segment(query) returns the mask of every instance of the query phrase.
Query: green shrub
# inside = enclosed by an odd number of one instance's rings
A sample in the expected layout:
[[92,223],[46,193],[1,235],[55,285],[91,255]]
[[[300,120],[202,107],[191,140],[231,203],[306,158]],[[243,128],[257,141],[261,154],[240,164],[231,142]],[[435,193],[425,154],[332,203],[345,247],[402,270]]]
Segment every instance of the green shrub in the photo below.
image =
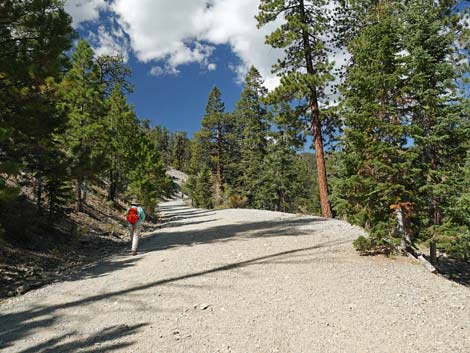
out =
[[370,239],[363,236],[359,236],[355,241],[354,239],[353,245],[356,251],[361,252],[359,253],[364,254],[368,252],[372,249],[372,243]]
[[372,235],[369,237],[359,236],[353,243],[354,248],[362,255],[366,255],[383,254],[388,255],[396,251],[397,247],[399,243],[399,239],[395,238],[389,238],[377,237]]
[[445,224],[445,225],[437,229],[434,238],[437,244],[437,248],[447,253],[451,257],[457,260],[465,262],[470,263],[470,230],[466,227],[463,226],[459,227],[450,227],[449,224]]

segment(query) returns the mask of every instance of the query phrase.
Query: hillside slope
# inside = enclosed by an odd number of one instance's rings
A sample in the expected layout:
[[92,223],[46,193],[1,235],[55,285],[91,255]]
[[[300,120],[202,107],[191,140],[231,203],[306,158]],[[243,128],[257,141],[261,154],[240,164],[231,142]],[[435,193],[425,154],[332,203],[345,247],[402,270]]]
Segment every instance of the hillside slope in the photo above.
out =
[[[22,208],[23,217],[13,220],[16,231],[6,235],[4,242],[0,237],[0,300],[9,297],[22,294],[30,290],[54,281],[58,281],[79,271],[84,265],[98,261],[127,248],[129,241],[128,231],[124,216],[126,204],[118,201],[112,202],[106,201],[106,191],[98,187],[94,186],[89,192],[83,212],[76,212],[71,208],[66,217],[56,219],[53,226],[47,224],[47,215],[38,215],[36,208],[27,197],[14,208]],[[153,229],[156,225],[150,222],[146,222],[147,229]]]

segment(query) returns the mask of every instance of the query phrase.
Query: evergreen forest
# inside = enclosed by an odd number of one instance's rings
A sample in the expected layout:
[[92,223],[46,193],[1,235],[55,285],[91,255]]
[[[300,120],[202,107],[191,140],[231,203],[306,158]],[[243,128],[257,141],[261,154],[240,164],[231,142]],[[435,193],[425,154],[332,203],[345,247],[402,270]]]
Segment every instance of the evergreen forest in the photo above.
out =
[[[361,253],[388,253],[401,246],[430,245],[461,261],[470,262],[470,100],[469,93],[470,55],[467,4],[456,0],[341,0],[328,7],[325,0],[261,0],[256,20],[260,28],[285,20],[266,37],[267,44],[285,53],[273,68],[281,83],[269,92],[257,67],[249,68],[242,86],[239,100],[231,111],[225,108],[223,92],[216,86],[209,87],[204,116],[194,118],[200,121],[200,129],[192,137],[186,131],[172,131],[138,117],[128,99],[134,88],[131,83],[132,73],[121,56],[96,55],[91,45],[72,28],[72,20],[59,0],[8,0],[0,2],[0,239],[9,240],[23,236],[25,224],[35,230],[35,222],[45,222],[51,229],[71,212],[82,212],[89,194],[97,185],[106,191],[106,202],[112,203],[137,197],[148,212],[153,214],[160,199],[183,192],[195,208],[248,208],[315,215],[344,220],[364,228],[369,236],[357,239],[354,244]],[[181,191],[166,172],[171,167],[190,175]],[[349,57],[346,65],[337,70],[334,53],[347,50]],[[25,202],[34,206],[35,217],[25,217],[21,211]]]

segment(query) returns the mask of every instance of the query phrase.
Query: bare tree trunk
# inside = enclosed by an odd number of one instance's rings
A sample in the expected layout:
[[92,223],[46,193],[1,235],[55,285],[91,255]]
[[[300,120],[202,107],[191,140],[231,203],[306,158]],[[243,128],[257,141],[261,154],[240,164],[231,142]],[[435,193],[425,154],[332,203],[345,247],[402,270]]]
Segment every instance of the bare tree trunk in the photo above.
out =
[[440,201],[438,197],[433,196],[431,201],[433,212],[433,224],[435,225],[439,225],[441,224],[442,216],[440,206]]
[[82,202],[81,182],[81,181],[77,179],[75,181],[74,179],[75,195],[75,199],[76,203],[75,205],[75,209],[77,212],[81,212],[83,211]]
[[88,190],[86,182],[85,181],[81,183],[82,191],[82,204],[85,203],[86,203],[87,199]]
[[394,211],[396,212],[397,224],[397,230],[400,235],[400,245],[403,250],[406,250],[409,244],[408,243],[406,235],[406,232],[404,228],[403,216],[403,212],[401,207],[399,207]]
[[[326,169],[324,153],[323,140],[321,132],[321,126],[319,112],[317,93],[315,85],[310,87],[310,103],[311,113],[312,131],[314,139],[314,144],[318,177],[321,208],[323,217],[331,218],[333,217],[328,197],[328,187]],[[307,31],[303,30],[302,32],[307,72],[310,75],[315,75],[315,71],[313,63],[312,50],[309,39],[309,35]],[[306,23],[304,1],[300,0],[300,10],[302,18]]]
[[50,193],[49,197],[49,201],[48,220],[48,224],[50,225],[53,223],[54,209],[56,199],[56,195],[54,190],[53,192]]
[[437,263],[437,257],[436,242],[433,240],[431,240],[430,245],[430,261],[432,265],[436,265]]
[[409,203],[400,203],[395,205],[391,205],[390,208],[395,210],[397,221],[397,231],[400,236],[401,241],[400,245],[403,250],[407,251],[407,249],[411,247],[412,243],[410,234],[409,219],[410,208]]
[[112,170],[110,170],[109,174],[110,182],[107,199],[110,201],[114,201],[116,196],[117,184],[117,178],[116,173]]
[[38,215],[42,215],[42,202],[41,204],[42,198],[42,184],[40,179],[37,179],[36,182],[36,201],[37,213]]
[[314,139],[315,153],[318,177],[319,190],[320,196],[320,200],[322,212],[323,217],[331,218],[333,217],[330,205],[328,198],[328,187],[326,169],[324,153],[323,141],[321,133],[321,128],[319,118],[319,113],[317,104],[316,99],[312,101],[311,105],[312,123],[312,130]]

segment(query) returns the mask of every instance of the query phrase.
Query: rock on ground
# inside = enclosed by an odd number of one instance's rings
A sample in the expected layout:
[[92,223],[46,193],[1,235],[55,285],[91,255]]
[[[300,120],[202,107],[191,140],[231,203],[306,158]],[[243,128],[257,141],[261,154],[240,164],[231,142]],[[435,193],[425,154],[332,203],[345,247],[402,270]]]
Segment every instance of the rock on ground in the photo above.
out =
[[418,264],[405,258],[359,257],[350,244],[362,231],[341,221],[264,211],[236,209],[214,211],[192,209],[177,201],[162,203],[160,209],[169,221],[158,231],[146,234],[141,244],[141,251],[136,257],[124,254],[83,270],[76,278],[39,289],[7,301],[0,306],[0,351],[5,352],[253,352],[445,352],[460,353],[470,352],[470,289],[430,273]]

